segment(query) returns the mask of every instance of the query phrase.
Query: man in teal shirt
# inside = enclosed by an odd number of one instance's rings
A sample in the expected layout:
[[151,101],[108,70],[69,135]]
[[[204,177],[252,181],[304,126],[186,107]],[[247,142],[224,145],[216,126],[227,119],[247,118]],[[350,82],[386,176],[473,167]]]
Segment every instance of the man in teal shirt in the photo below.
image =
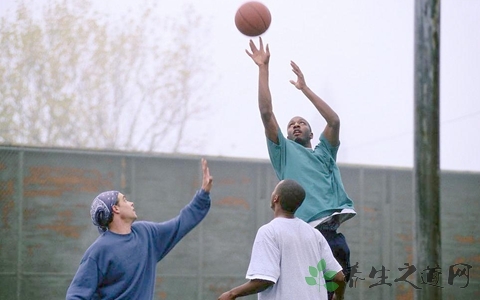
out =
[[[273,112],[271,96],[269,85],[269,65],[270,54],[268,44],[264,49],[263,40],[259,38],[259,48],[250,40],[250,51],[246,51],[259,68],[259,80],[258,103],[262,121],[264,125],[270,159],[277,176],[280,180],[292,179],[300,183],[306,191],[306,199],[294,215],[320,231],[325,237],[331,248],[333,254],[342,267],[347,282],[349,280],[350,266],[350,251],[343,234],[337,232],[338,227],[345,221],[355,216],[353,202],[348,196],[344,188],[336,161],[336,155],[340,144],[339,137],[340,121],[338,116],[329,105],[314,93],[307,85],[300,69],[292,60],[291,64],[292,70],[297,76],[297,81],[289,81],[309,99],[327,123],[320,137],[318,144],[313,148],[311,142],[313,135],[310,125],[304,118],[297,116],[291,119],[287,127],[287,138],[284,137]],[[329,294],[329,300],[334,295]]]

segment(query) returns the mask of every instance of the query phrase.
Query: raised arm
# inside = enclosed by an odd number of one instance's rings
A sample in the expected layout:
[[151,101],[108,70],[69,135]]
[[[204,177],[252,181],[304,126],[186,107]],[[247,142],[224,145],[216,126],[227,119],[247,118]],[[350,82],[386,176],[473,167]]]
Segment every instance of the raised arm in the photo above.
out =
[[327,123],[323,133],[332,146],[337,146],[339,142],[340,120],[338,116],[334,110],[322,99],[313,92],[307,85],[305,81],[304,76],[302,72],[298,66],[292,61],[291,62],[292,71],[297,75],[297,81],[291,80],[289,81],[298,89],[303,92],[305,96],[309,99],[325,120]]
[[264,49],[262,38],[259,36],[259,47],[258,49],[251,39],[249,44],[251,51],[246,50],[246,52],[253,60],[257,64],[259,68],[258,102],[261,117],[265,130],[265,134],[268,139],[277,144],[279,143],[278,138],[278,129],[279,127],[273,111],[272,101],[269,86],[269,67],[268,67],[270,55],[268,43]]
[[212,186],[213,178],[210,174],[206,159],[201,159],[203,175],[201,189],[196,192],[189,204],[182,208],[180,212],[176,217],[162,223],[144,222],[137,222],[137,226],[145,226],[150,229],[155,237],[156,256],[158,261],[170,252],[177,243],[203,220],[209,211],[211,204],[210,191]]

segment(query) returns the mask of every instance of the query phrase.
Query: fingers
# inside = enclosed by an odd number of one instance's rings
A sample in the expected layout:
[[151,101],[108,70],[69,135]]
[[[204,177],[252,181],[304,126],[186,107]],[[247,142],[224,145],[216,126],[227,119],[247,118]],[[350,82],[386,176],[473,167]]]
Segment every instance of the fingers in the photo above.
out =
[[248,52],[248,50],[246,50],[247,53],[251,58],[253,54],[260,51],[261,52],[267,52],[265,53],[270,54],[269,51],[269,46],[267,43],[264,51],[264,46],[263,41],[261,37],[259,37],[259,45],[258,49],[252,39],[249,40],[249,45],[251,52]]
[[[261,37],[259,37],[259,45],[258,49],[252,39],[249,40],[249,45],[252,53],[258,51],[262,51],[264,50],[264,46],[263,41]],[[268,50],[268,43],[266,46],[267,52]]]
[[252,40],[250,38],[249,45],[251,52],[249,52],[246,48],[245,50],[248,56],[252,58],[253,58],[254,53],[255,53],[259,50],[256,47],[256,46]]
[[212,186],[213,178],[210,174],[208,164],[206,159],[202,158],[201,160],[202,166],[203,176],[202,189],[206,191],[206,192],[210,192]]
[[298,75],[298,74],[302,74],[302,71],[301,70],[295,62],[291,61],[291,64],[290,62],[293,71]]
[[298,79],[296,80],[303,80],[303,76],[304,77],[302,72],[298,66],[295,62],[291,61],[291,63],[290,63],[292,68],[292,72],[293,71],[296,76],[297,74]]
[[203,175],[205,177],[210,177],[210,175],[208,165],[206,159],[202,158],[201,163],[202,161],[202,165]]
[[251,38],[249,42],[250,50],[252,51],[245,50],[248,56],[259,66],[268,65],[269,60],[270,56],[269,47],[267,43],[266,45],[266,49],[264,49],[263,41],[260,36],[259,39],[259,47],[258,49],[256,45]]
[[302,73],[300,69],[296,63],[292,61],[291,60],[291,64],[290,62],[292,69],[292,70],[295,74],[299,75],[299,74],[301,75]]
[[258,50],[255,44],[252,39],[250,39],[249,44],[250,48],[252,52],[252,53],[258,51]]

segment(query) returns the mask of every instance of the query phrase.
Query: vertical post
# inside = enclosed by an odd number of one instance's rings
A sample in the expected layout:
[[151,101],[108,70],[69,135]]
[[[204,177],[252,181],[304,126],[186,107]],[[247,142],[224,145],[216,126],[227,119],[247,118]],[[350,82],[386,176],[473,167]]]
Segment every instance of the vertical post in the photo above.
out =
[[437,286],[432,282],[427,282],[427,268],[441,267],[441,235],[440,212],[439,171],[439,78],[440,36],[440,0],[415,0],[415,47],[414,88],[415,106],[414,169],[414,184],[416,215],[415,239],[416,243],[415,250],[417,273],[417,282],[421,288],[416,294],[416,299],[433,299],[437,300],[441,299],[441,276]]
[[16,299],[19,300],[21,299],[21,295],[25,293],[22,291],[23,269],[23,235],[24,237],[23,228],[23,214],[24,206],[23,208],[24,196],[24,169],[25,151],[21,150],[20,149],[18,157],[17,182],[17,191],[15,199],[17,208],[18,228],[17,253],[17,258]]

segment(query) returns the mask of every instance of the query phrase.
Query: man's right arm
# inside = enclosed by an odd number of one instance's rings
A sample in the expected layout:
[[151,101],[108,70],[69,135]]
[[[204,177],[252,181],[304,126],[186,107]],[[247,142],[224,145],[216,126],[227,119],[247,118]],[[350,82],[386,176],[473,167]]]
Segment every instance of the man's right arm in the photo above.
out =
[[259,66],[259,80],[258,103],[262,121],[265,129],[265,134],[268,139],[278,145],[279,144],[278,135],[278,130],[279,126],[274,115],[271,97],[268,80],[269,75],[268,64]]
[[67,291],[66,296],[66,300],[70,300],[91,299],[96,290],[98,282],[97,272],[98,268],[96,262],[90,258],[86,258],[80,265]]
[[279,127],[273,111],[272,101],[269,86],[269,67],[268,67],[270,55],[268,45],[264,48],[262,40],[260,36],[259,41],[259,47],[258,49],[251,39],[250,42],[250,46],[251,52],[246,51],[259,68],[258,97],[258,103],[261,117],[265,130],[265,134],[267,138],[276,144],[279,144],[278,137],[278,131]]

